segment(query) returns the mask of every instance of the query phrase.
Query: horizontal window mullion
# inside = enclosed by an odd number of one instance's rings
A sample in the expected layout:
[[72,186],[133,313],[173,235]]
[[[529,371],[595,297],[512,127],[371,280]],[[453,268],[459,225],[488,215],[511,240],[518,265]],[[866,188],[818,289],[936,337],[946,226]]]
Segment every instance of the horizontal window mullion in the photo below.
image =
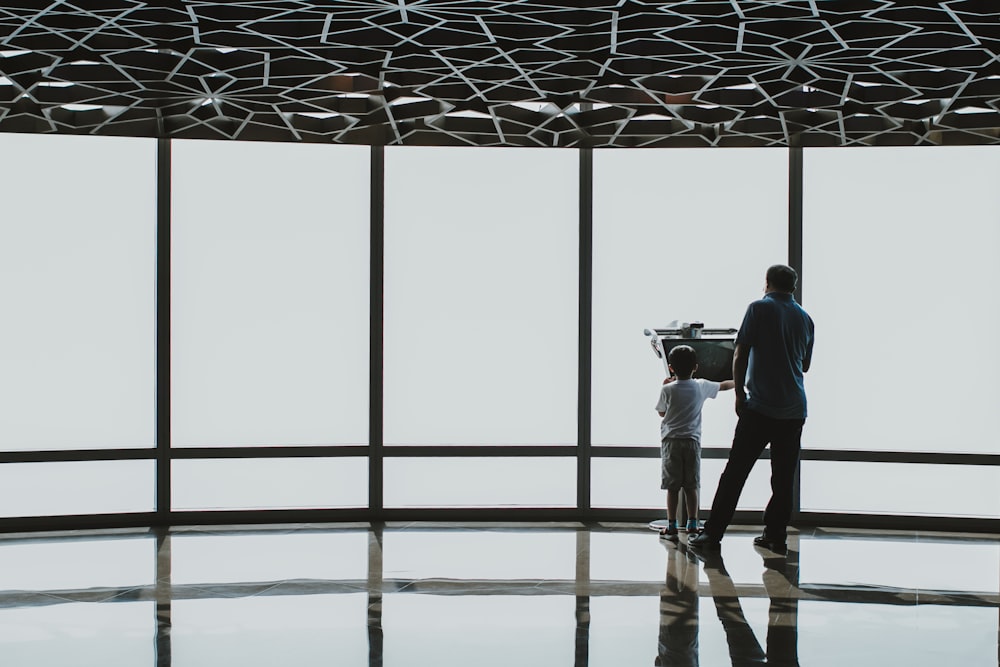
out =
[[7,463],[36,463],[59,462],[100,461],[133,460],[152,459],[156,458],[156,450],[152,448],[124,448],[122,449],[91,449],[69,450],[45,450],[0,452],[0,464]]
[[858,450],[833,450],[803,449],[800,456],[802,460],[819,461],[877,462],[892,463],[915,463],[938,464],[967,465],[1000,465],[1000,454],[986,454],[939,452],[872,451]]
[[171,449],[171,458],[175,460],[184,459],[212,459],[229,458],[233,459],[254,458],[302,458],[347,457],[368,456],[370,448],[366,445],[327,445],[325,446],[272,446],[206,447],[175,447]]
[[463,445],[433,445],[401,446],[383,446],[384,457],[424,457],[428,458],[455,457],[575,457],[578,449],[573,445]]

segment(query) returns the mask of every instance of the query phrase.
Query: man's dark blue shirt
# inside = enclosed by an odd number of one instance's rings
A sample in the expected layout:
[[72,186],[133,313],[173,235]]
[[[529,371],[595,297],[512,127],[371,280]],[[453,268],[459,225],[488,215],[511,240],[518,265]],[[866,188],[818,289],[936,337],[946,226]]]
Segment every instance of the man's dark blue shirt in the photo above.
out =
[[778,419],[805,419],[807,412],[806,397],[803,380],[804,367],[808,368],[812,353],[814,334],[813,320],[796,302],[791,294],[780,292],[768,292],[762,299],[752,302],[748,307],[736,340],[737,344],[749,349],[749,361],[746,384],[749,396],[745,407],[766,416]]

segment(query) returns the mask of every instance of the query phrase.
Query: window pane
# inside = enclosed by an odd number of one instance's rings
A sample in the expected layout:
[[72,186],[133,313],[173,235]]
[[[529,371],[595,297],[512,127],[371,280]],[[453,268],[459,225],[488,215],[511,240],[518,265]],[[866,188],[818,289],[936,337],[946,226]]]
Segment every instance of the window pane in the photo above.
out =
[[1000,403],[1000,351],[988,334],[1000,328],[1000,264],[995,260],[1000,241],[1000,152],[987,147],[936,147],[932,148],[808,149],[804,158],[804,300],[817,325],[817,347],[812,369],[807,378],[811,412],[803,445],[816,448],[870,450],[1000,452],[1000,442],[995,436],[995,406]]
[[[654,410],[664,373],[662,362],[655,357],[642,330],[668,327],[672,321],[703,321],[708,328],[738,328],[748,303],[761,296],[767,266],[787,260],[787,151],[780,149],[653,149],[594,152],[593,406],[592,442],[604,445],[658,445],[658,418]],[[705,446],[728,446],[736,423],[731,394],[724,394],[705,405],[703,439]]]
[[154,441],[155,349],[155,189],[156,141],[147,139],[50,136],[0,133],[0,194],[4,208],[0,232],[0,305],[5,319],[0,331],[0,397],[4,415],[0,423],[0,450],[151,447]]
[[172,461],[173,510],[330,508],[367,506],[368,494],[367,459],[356,457],[336,458],[206,459]]
[[154,462],[150,460],[38,463],[8,463],[0,465],[0,517],[92,514],[153,511],[155,482]]
[[173,152],[173,379],[173,443],[180,446],[366,444],[368,421],[369,267],[369,176],[367,148],[233,142],[175,141]]
[[1000,518],[1000,467],[953,465],[803,461],[801,465],[801,507],[803,511],[842,512],[854,513],[984,517]]
[[[592,506],[604,508],[642,508],[663,509],[665,514],[666,491],[660,489],[660,459],[595,458],[592,462]],[[761,459],[756,462],[749,476],[740,498],[738,510],[758,510],[764,508],[770,497],[770,462],[766,459]],[[720,459],[702,459],[700,505],[703,510],[710,508],[726,460]]]
[[391,148],[386,151],[385,288],[385,442],[395,444],[572,444],[576,443],[578,303],[578,152],[565,150],[442,148]]
[[572,507],[576,505],[576,459],[571,457],[559,458],[406,458],[387,458],[384,463],[384,503],[386,507],[501,507],[525,506],[532,507]]

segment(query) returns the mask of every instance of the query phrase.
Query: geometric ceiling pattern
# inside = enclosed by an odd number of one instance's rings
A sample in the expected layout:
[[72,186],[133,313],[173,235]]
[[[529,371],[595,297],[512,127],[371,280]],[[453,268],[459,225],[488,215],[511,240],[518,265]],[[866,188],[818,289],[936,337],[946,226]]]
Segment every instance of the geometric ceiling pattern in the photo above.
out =
[[0,11],[0,131],[392,145],[460,145],[553,147],[935,145],[1000,143],[1000,1],[958,0],[911,5],[890,1],[772,0],[689,0],[680,2],[567,0],[263,0],[252,1],[6,0]]

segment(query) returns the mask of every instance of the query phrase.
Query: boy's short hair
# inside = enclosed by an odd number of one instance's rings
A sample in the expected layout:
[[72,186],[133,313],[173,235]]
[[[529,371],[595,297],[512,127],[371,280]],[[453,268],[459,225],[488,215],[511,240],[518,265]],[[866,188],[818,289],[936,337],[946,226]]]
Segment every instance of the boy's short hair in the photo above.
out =
[[782,292],[791,293],[795,291],[798,277],[796,271],[787,265],[776,264],[768,268],[766,275],[766,282],[773,288]]
[[668,362],[678,376],[690,376],[693,372],[697,364],[697,354],[693,347],[686,345],[679,345],[672,348],[668,354]]

